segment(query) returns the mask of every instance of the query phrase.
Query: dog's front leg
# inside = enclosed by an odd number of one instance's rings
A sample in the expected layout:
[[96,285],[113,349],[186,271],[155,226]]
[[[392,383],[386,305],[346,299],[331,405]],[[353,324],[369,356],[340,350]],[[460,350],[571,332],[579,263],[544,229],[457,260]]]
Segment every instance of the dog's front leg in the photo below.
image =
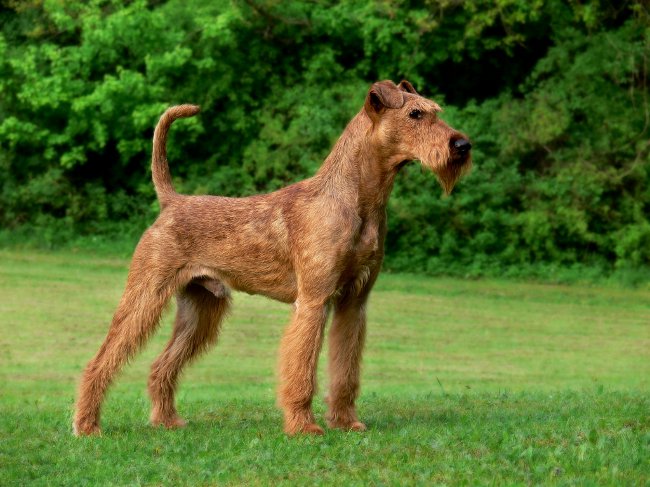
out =
[[355,408],[355,401],[359,393],[361,360],[363,346],[365,340],[366,324],[365,299],[354,299],[338,304],[335,309],[333,320],[329,334],[329,385],[327,422],[329,427],[347,430],[362,431],[366,429],[365,425],[358,420]]
[[322,343],[324,326],[326,322],[328,309],[327,305],[321,301],[311,301],[299,298],[296,302],[295,307],[291,321],[282,339],[280,350],[280,379],[279,402],[284,411],[285,433],[292,435],[298,433],[323,434],[323,429],[317,425],[311,407],[312,399],[316,389],[316,372],[318,357]]

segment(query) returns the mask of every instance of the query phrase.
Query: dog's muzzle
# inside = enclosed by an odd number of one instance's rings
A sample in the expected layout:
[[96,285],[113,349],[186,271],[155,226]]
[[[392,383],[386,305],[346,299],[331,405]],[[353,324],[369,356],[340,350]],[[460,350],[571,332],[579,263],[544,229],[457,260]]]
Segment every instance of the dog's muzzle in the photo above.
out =
[[463,155],[467,154],[470,150],[472,146],[468,139],[459,139],[455,141],[454,141],[452,145],[454,149],[459,155]]

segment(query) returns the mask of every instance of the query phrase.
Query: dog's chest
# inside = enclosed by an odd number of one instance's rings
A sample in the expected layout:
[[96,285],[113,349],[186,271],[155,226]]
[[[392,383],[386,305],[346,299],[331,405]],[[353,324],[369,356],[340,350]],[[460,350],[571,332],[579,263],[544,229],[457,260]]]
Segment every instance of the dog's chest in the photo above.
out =
[[364,223],[361,229],[355,247],[354,245],[355,261],[360,265],[367,265],[372,263],[377,257],[379,253],[381,244],[380,237],[379,224],[375,222],[372,221]]
[[382,257],[382,250],[383,240],[380,225],[374,222],[364,222],[352,251],[353,255],[351,256],[349,269],[350,273],[350,281],[348,281],[352,288],[355,294],[359,295],[366,286],[372,274],[381,263]]

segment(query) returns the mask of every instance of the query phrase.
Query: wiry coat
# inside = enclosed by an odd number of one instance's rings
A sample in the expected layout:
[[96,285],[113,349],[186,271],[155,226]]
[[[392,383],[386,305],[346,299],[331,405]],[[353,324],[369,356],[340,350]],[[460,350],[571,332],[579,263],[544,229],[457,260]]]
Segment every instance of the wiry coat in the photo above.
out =
[[115,373],[136,352],[157,325],[163,306],[176,293],[178,308],[173,335],[164,352],[154,363],[149,381],[153,423],[172,427],[184,424],[175,409],[174,396],[178,375],[183,366],[216,341],[221,321],[229,306],[229,289],[264,295],[294,305],[292,319],[281,342],[279,401],[285,415],[285,432],[321,433],[310,407],[316,384],[316,366],[328,313],[332,308],[334,316],[330,331],[328,423],[331,427],[360,430],[366,429],[356,416],[354,403],[358,394],[361,353],[365,334],[365,303],[381,267],[386,229],[386,206],[396,174],[406,161],[417,159],[437,175],[446,193],[470,166],[469,141],[438,118],[439,105],[418,95],[410,84],[385,81],[372,85],[362,110],[352,119],[315,176],[269,194],[240,198],[180,195],[174,191],[166,157],[166,137],[173,120],[194,115],[199,109],[191,104],[168,108],[155,130],[152,163],[153,180],[161,206],[160,216],[144,234],[134,253],[125,291],[107,337],[82,377],[74,424],[77,434],[98,433],[100,405]]

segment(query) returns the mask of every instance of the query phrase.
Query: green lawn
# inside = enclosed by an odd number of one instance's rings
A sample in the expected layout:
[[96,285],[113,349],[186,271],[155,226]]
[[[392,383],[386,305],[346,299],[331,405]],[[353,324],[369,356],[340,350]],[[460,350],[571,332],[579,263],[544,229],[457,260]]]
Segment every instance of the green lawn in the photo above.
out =
[[[275,407],[275,374],[277,346],[290,308],[267,299],[237,294],[219,345],[186,371],[178,397],[179,411],[190,422],[186,429],[172,432],[147,426],[148,404],[145,389],[149,366],[169,336],[172,312],[167,313],[161,329],[140,356],[123,372],[105,403],[102,438],[73,438],[70,426],[76,383],[83,367],[101,343],[124,284],[128,263],[122,259],[98,258],[85,254],[0,251],[0,485],[120,485],[301,484],[346,485],[451,484],[650,484],[650,290],[639,290],[426,278],[416,276],[382,275],[371,298],[360,413],[370,430],[364,434],[328,431],[323,438],[286,438],[281,431],[281,414]],[[322,418],[323,404],[319,398],[314,408]]]

